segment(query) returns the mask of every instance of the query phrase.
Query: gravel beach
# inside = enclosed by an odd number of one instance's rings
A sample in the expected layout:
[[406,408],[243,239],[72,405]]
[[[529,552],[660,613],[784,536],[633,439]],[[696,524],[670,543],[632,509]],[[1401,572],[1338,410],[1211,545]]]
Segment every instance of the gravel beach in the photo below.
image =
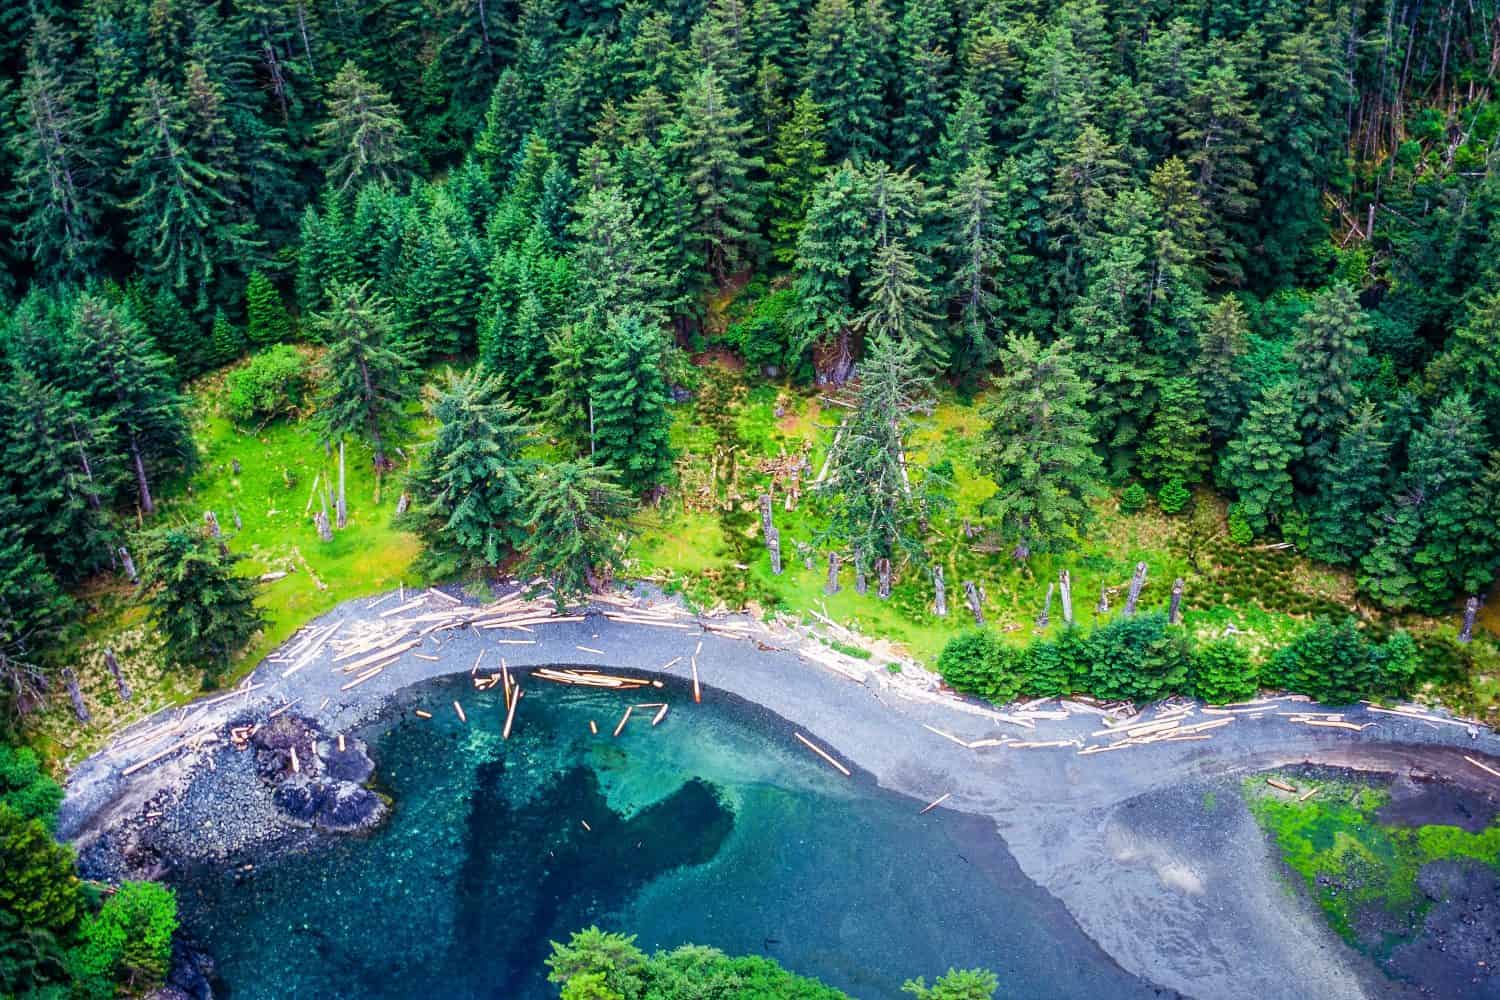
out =
[[[425,592],[351,601],[316,621],[255,670],[240,693],[215,696],[142,722],[74,770],[68,782],[59,833],[78,844],[86,870],[100,877],[142,868],[140,857],[211,860],[250,846],[321,835],[276,807],[250,755],[231,748],[232,729],[271,722],[273,714],[305,720],[320,755],[333,759],[332,742],[377,715],[393,695],[434,676],[498,671],[562,665],[688,678],[695,658],[705,700],[722,690],[764,707],[857,771],[854,781],[872,781],[921,801],[988,818],[1026,875],[1057,897],[1088,935],[1124,969],[1169,991],[1212,998],[1347,998],[1403,995],[1368,961],[1338,940],[1311,903],[1288,891],[1273,850],[1234,790],[1245,775],[1272,767],[1315,764],[1447,781],[1500,802],[1500,781],[1465,756],[1500,770],[1500,739],[1491,731],[1382,713],[1360,706],[1325,709],[1285,698],[1217,714],[1192,704],[1186,723],[1233,720],[1203,732],[1210,739],[1155,742],[1113,752],[1079,753],[1112,740],[1104,717],[1082,706],[1054,701],[999,713],[939,691],[932,675],[909,663],[896,672],[879,657],[865,661],[834,652],[801,629],[733,616],[709,620],[661,614],[662,624],[622,620],[618,603],[594,603],[580,620],[541,621],[512,628],[445,627],[419,634],[446,614],[476,616],[476,603]],[[338,645],[410,622],[403,642],[417,641],[377,673],[342,671],[363,658]],[[1362,731],[1294,722],[1294,713],[1333,711]],[[544,680],[522,680],[528,693],[545,697]],[[1221,807],[1207,813],[1197,804],[1215,792]],[[1159,708],[1142,712],[1141,724],[1169,713]],[[670,602],[642,593],[637,607]],[[523,697],[515,725],[526,724]],[[309,642],[338,624],[330,639]],[[454,713],[451,703],[424,709]]]

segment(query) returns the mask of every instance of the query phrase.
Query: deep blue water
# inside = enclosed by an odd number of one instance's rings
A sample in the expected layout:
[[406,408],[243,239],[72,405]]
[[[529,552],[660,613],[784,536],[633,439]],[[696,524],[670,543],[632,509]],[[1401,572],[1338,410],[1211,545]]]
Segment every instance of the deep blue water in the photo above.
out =
[[[379,784],[396,802],[391,821],[367,838],[325,838],[310,850],[258,862],[248,877],[221,870],[183,874],[177,882],[189,931],[215,955],[230,1000],[342,997],[527,999],[557,996],[542,967],[551,941],[589,924],[635,933],[648,950],[696,941],[736,953],[764,953],[863,998],[897,998],[906,978],[981,964],[1001,973],[1004,997],[1149,996],[1152,992],[1118,969],[1078,930],[1061,906],[1022,876],[989,822],[940,809],[918,818],[921,803],[878,789],[867,776],[844,779],[801,748],[781,720],[716,693],[695,707],[679,688],[648,694],[674,704],[657,729],[638,713],[619,740],[609,736],[630,695],[531,683],[509,742],[500,740],[501,697],[474,691],[460,678],[421,685],[362,735],[371,740]],[[470,721],[460,723],[449,703],[461,699]],[[423,705],[435,718],[419,720],[409,710]]]

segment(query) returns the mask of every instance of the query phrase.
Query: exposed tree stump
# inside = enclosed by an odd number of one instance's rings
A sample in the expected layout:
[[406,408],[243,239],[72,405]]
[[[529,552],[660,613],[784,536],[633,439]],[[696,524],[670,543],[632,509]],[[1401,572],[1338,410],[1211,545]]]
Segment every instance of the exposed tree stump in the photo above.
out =
[[1476,595],[1472,595],[1466,599],[1464,607],[1462,627],[1457,640],[1463,643],[1471,642],[1473,630],[1481,604],[1480,598]]
[[1169,624],[1181,624],[1181,604],[1185,587],[1185,580],[1179,576],[1174,582],[1171,592],[1169,608]]
[[326,543],[333,541],[333,534],[328,515],[326,511],[320,510],[313,515],[314,522],[321,540]]
[[124,678],[118,661],[112,649],[106,648],[103,655],[106,666],[115,681],[118,693],[122,701],[130,701],[132,697],[131,689]]
[[345,487],[345,445],[341,437],[339,447],[339,479],[337,500],[335,505],[336,527],[341,530],[347,526],[347,509]]
[[409,492],[403,491],[398,498],[396,510],[396,516],[404,515],[410,507],[411,499]]
[[964,581],[963,586],[967,603],[977,625],[982,627],[985,623],[982,607],[982,598],[978,588],[972,581]]
[[1108,613],[1110,608],[1108,597],[1108,590],[1107,585],[1101,585],[1101,592],[1100,597],[1095,609],[1097,615],[1103,615]]
[[812,547],[802,542],[796,542],[795,545],[798,553],[806,569],[811,570],[815,568],[814,559],[814,553]]
[[128,580],[133,584],[139,583],[139,578],[136,567],[130,554],[127,549],[123,547],[119,547],[118,552],[123,570]]
[[222,530],[216,515],[212,510],[204,511],[203,519],[208,529],[211,538],[216,539],[222,538]]
[[783,571],[781,548],[778,529],[774,527],[772,496],[768,493],[764,493],[759,496],[759,502],[764,540],[770,558],[773,575],[781,575]]
[[1037,628],[1042,629],[1046,628],[1050,623],[1050,608],[1052,601],[1055,588],[1054,584],[1049,583],[1049,585],[1044,602],[1044,606],[1036,620],[1036,624]]
[[75,715],[80,723],[88,723],[91,717],[80,689],[76,675],[71,668],[64,668],[62,675]]
[[868,587],[865,565],[865,561],[862,555],[857,549],[854,554],[855,588],[857,593],[863,595],[867,593]]
[[1059,590],[1064,622],[1070,625],[1074,622],[1071,589],[1071,579],[1069,571],[1065,569],[1059,572]]
[[838,578],[840,566],[840,558],[837,552],[829,552],[827,580],[824,589],[826,594],[831,595],[838,593],[840,589]]
[[948,610],[946,598],[946,590],[943,569],[941,565],[935,565],[932,570],[934,591],[935,595],[934,608],[935,614],[941,617],[946,617]]
[[890,599],[892,580],[892,567],[889,558],[882,558],[876,561],[876,567],[878,579],[878,597],[882,600]]
[[242,469],[241,464],[238,459],[232,459],[231,464],[232,474],[236,476],[240,476]]
[[232,519],[235,526],[235,530],[238,532],[243,530],[242,520],[237,510],[232,512]]
[[1122,612],[1126,617],[1134,614],[1140,594],[1146,580],[1148,569],[1147,564],[1143,561],[1137,563],[1127,595],[1127,599]]

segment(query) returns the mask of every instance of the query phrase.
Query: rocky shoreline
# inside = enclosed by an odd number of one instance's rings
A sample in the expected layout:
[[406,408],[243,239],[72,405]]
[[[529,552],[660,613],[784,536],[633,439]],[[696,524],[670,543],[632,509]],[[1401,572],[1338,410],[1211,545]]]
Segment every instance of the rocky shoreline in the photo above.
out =
[[[181,727],[153,741],[129,742],[138,732],[165,728],[172,717],[149,720],[73,772],[60,826],[78,844],[86,872],[100,878],[155,874],[178,863],[244,864],[246,857],[378,823],[386,805],[367,786],[370,759],[353,734],[401,692],[426,679],[505,666],[521,677],[534,667],[571,664],[687,679],[694,665],[706,697],[725,690],[777,714],[880,784],[927,803],[946,794],[944,807],[988,817],[1028,877],[1059,897],[1085,932],[1128,971],[1182,994],[1222,997],[1359,997],[1397,995],[1374,965],[1338,942],[1312,907],[1285,892],[1274,855],[1244,808],[1224,811],[1209,827],[1183,817],[1182,798],[1268,768],[1313,763],[1452,782],[1482,796],[1500,798],[1500,782],[1465,759],[1498,762],[1500,741],[1492,732],[1355,708],[1340,710],[1361,732],[1297,725],[1290,717],[1317,707],[1281,699],[1235,716],[1207,740],[1134,746],[1116,753],[1079,754],[1098,740],[1102,719],[1096,708],[1063,702],[1002,713],[952,697],[918,666],[879,656],[864,660],[834,652],[797,624],[667,614],[661,595],[641,593],[593,605],[588,612],[498,631],[472,627],[431,630],[384,669],[352,685],[333,648],[268,658],[235,694],[174,713]],[[390,599],[348,602],[307,629],[370,629],[390,620]],[[460,604],[452,595],[416,595],[408,616],[415,630]],[[232,734],[260,725],[237,749]],[[181,747],[144,767],[153,753]]]

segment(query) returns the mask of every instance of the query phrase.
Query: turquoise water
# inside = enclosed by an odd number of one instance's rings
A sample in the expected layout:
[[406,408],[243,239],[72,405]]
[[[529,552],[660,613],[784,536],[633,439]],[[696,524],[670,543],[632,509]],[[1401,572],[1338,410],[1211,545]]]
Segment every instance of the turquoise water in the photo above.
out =
[[[177,879],[188,929],[215,957],[230,1000],[342,997],[555,998],[544,977],[548,943],[588,924],[635,933],[648,951],[694,941],[733,953],[764,954],[861,997],[896,998],[906,978],[980,964],[1000,972],[1005,997],[1154,996],[1097,951],[1056,902],[1023,878],[988,822],[943,810],[917,817],[921,803],[879,790],[867,776],[841,777],[796,743],[781,720],[715,693],[696,707],[680,688],[630,695],[530,683],[509,742],[499,739],[503,709],[499,694],[477,693],[461,678],[423,684],[367,731],[381,786],[396,803],[390,822],[368,837],[322,839],[312,849],[275,859],[256,859],[252,874],[200,871]],[[628,699],[667,699],[674,706],[659,728],[640,712],[618,740],[610,735]],[[461,724],[450,703],[461,699],[469,721]],[[436,717],[421,721],[410,709],[425,706]]]

